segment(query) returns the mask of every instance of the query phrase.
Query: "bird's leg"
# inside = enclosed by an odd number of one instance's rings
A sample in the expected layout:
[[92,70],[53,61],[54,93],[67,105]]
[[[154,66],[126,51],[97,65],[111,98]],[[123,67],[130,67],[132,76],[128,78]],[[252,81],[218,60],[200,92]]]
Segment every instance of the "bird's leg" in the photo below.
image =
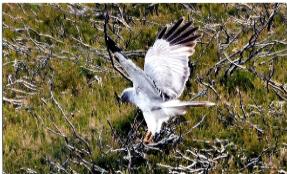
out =
[[153,137],[151,131],[147,131],[147,132],[143,141],[144,141],[145,144],[150,144],[152,141]]

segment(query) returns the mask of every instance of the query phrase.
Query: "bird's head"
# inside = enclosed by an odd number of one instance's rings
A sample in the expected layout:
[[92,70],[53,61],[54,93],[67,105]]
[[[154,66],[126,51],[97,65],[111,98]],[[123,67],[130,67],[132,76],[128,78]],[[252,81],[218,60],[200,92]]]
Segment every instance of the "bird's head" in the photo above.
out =
[[119,97],[119,98],[122,103],[134,103],[134,92],[135,92],[134,88],[128,88],[124,90]]

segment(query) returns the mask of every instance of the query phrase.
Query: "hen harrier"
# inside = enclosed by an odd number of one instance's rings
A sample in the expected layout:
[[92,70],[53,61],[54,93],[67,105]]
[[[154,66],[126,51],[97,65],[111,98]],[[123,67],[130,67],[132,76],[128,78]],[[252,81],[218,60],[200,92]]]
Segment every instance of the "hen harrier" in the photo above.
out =
[[211,106],[215,104],[210,102],[181,101],[178,99],[185,87],[186,81],[188,80],[190,73],[188,64],[189,58],[194,52],[197,41],[197,39],[201,36],[194,33],[198,28],[191,26],[192,22],[184,22],[184,18],[181,18],[172,25],[166,26],[160,31],[154,44],[147,52],[145,58],[144,70],[141,69],[130,60],[126,59],[120,48],[117,47],[115,42],[110,38],[108,37],[106,41],[109,48],[118,62],[129,76],[133,83],[133,87],[128,88],[123,91],[121,95],[121,101],[135,104],[142,112],[148,128],[148,130],[144,139],[144,143],[150,143],[152,140],[155,134],[160,132],[162,124],[167,121],[172,117],[178,115],[185,115],[187,107],[198,106]]

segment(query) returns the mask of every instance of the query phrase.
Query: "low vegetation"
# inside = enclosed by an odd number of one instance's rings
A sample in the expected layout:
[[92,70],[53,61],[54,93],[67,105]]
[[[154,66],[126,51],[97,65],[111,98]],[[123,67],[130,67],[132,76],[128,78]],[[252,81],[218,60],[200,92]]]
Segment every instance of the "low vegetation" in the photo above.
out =
[[[2,41],[3,53],[3,143],[4,169],[5,173],[179,173],[206,173],[287,173],[287,29],[287,4],[3,4],[3,37]],[[110,36],[118,43],[128,57],[142,67],[145,53],[154,42],[157,32],[162,26],[175,21],[182,16],[192,21],[194,25],[199,27],[198,33],[202,34],[194,55],[190,57],[191,75],[187,83],[182,99],[187,100],[208,100],[216,103],[216,107],[206,108],[191,108],[185,116],[174,119],[165,125],[161,135],[154,146],[143,145],[142,140],[146,130],[146,126],[140,111],[132,105],[118,103],[117,96],[122,90],[131,84],[113,69],[105,46],[103,29],[106,10],[110,16],[108,27]]]

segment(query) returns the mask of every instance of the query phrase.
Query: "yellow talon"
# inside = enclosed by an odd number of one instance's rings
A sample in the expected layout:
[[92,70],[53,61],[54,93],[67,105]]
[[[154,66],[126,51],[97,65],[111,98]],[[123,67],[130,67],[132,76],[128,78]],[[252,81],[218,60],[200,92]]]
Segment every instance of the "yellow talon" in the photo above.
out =
[[151,131],[148,131],[145,136],[144,141],[143,139],[144,144],[150,144],[152,141],[153,137]]

